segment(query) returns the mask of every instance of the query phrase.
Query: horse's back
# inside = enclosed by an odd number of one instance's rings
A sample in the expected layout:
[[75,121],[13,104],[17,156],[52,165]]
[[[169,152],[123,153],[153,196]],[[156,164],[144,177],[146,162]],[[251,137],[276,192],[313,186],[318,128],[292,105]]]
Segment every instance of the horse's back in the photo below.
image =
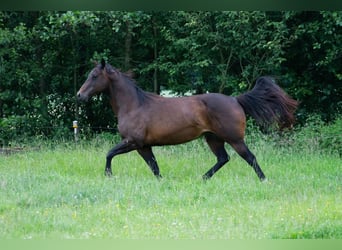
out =
[[223,94],[215,93],[211,93],[207,94],[199,95],[198,98],[203,102],[204,102],[209,112],[218,113],[220,116],[222,111],[222,114],[229,115],[234,114],[240,116],[244,116],[244,112],[241,106],[235,97],[229,96]]

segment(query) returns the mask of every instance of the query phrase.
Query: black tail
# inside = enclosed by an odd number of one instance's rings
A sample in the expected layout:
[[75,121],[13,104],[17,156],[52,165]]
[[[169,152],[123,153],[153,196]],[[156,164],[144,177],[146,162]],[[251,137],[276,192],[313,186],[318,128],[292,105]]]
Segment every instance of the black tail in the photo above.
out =
[[294,113],[298,105],[298,102],[290,97],[276,84],[274,79],[270,77],[261,77],[258,78],[254,87],[252,90],[237,97],[238,101],[243,108],[246,114],[248,114],[254,118],[261,127],[268,126],[277,123],[280,129],[292,126],[295,120]]

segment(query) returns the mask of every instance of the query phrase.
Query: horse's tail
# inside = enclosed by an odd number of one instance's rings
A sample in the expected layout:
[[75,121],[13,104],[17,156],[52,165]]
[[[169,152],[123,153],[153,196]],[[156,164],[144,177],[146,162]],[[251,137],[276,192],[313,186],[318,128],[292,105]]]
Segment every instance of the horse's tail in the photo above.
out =
[[237,97],[238,102],[243,108],[246,114],[248,114],[254,118],[258,124],[263,127],[272,125],[273,123],[277,123],[280,129],[292,126],[295,120],[294,113],[298,105],[298,102],[289,96],[276,84],[274,78],[265,76],[257,79],[255,86],[252,90]]

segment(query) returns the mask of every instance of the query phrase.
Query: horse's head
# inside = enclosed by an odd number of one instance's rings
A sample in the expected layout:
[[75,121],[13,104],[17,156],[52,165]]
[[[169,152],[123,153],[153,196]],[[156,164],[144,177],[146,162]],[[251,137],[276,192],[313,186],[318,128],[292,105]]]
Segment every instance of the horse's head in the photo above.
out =
[[88,77],[77,93],[77,98],[82,101],[87,101],[91,97],[96,94],[104,91],[109,88],[110,80],[108,74],[108,70],[110,70],[106,68],[109,67],[104,60],[105,59],[102,59],[100,64],[97,64],[93,70],[89,73]]

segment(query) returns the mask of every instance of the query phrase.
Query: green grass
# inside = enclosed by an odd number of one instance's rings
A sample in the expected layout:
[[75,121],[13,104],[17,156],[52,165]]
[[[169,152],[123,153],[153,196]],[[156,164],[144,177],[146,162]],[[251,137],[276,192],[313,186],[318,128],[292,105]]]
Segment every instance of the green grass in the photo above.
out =
[[108,238],[131,239],[235,239],[310,238],[342,238],[342,164],[339,154],[329,154],[318,151],[311,145],[299,144],[302,146],[290,145],[280,146],[273,140],[247,137],[248,144],[256,156],[269,181],[260,184],[255,172],[227,145],[231,160],[210,180],[205,182],[200,178],[215,162],[215,158],[201,139],[183,145],[168,147],[159,147],[154,149],[163,177],[161,181],[157,180],[136,152],[118,156],[113,159],[113,178],[108,178],[103,175],[104,171],[105,155],[112,145],[109,141],[101,139],[81,142],[78,146],[62,143],[53,147],[48,145],[44,146],[38,151],[29,151],[9,156],[0,156],[0,238]]

